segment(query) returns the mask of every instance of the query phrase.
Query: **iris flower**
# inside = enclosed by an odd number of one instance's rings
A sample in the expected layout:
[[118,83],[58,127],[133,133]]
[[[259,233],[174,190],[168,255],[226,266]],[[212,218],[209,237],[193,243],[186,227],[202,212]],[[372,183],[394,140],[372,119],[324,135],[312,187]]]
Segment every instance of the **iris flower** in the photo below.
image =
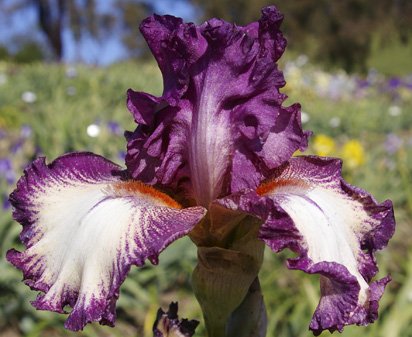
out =
[[25,284],[41,292],[33,304],[35,308],[65,313],[65,305],[72,307],[64,326],[71,330],[80,330],[91,321],[113,326],[115,322],[115,306],[120,287],[132,266],[142,266],[147,258],[156,265],[160,253],[172,242],[187,234],[198,247],[198,263],[193,275],[193,289],[203,311],[209,336],[221,336],[231,328],[229,323],[249,300],[253,289],[260,289],[257,277],[262,261],[265,244],[276,253],[288,247],[298,255],[287,261],[288,268],[320,275],[321,298],[309,326],[317,334],[326,329],[340,331],[348,324],[366,325],[377,318],[378,302],[390,277],[372,281],[377,272],[374,252],[385,247],[394,231],[394,217],[391,201],[379,203],[366,191],[348,184],[341,178],[341,160],[312,156],[291,157],[296,150],[305,151],[310,133],[302,130],[299,104],[284,107],[285,95],[278,91],[286,82],[276,63],[286,48],[286,41],[279,29],[283,17],[274,6],[263,8],[260,20],[241,27],[218,19],[212,19],[198,26],[175,17],[154,15],[144,20],[140,28],[162,72],[164,87],[162,96],[128,90],[127,105],[137,124],[135,131],[126,133],[127,145],[126,170],[98,155],[90,153],[68,153],[47,164],[44,158],[39,158],[27,167],[10,199],[14,209],[14,218],[24,226],[20,238],[25,247],[24,251],[9,250],[6,259],[23,272]]

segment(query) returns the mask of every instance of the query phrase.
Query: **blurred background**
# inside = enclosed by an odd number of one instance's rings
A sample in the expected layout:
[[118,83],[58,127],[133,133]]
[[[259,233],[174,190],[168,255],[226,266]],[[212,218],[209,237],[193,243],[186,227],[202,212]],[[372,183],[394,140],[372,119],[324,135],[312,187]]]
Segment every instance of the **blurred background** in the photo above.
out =
[[[160,303],[165,309],[170,301],[178,299],[182,316],[201,320],[201,313],[190,289],[190,275],[196,261],[196,251],[189,240],[181,239],[162,254],[158,267],[133,268],[122,288],[118,306],[118,322],[115,329],[92,324],[76,335],[63,329],[64,315],[35,311],[28,302],[37,296],[21,282],[22,275],[4,260],[5,252],[12,247],[21,248],[17,238],[21,228],[12,218],[8,197],[25,166],[39,155],[46,155],[49,161],[67,151],[94,151],[122,164],[125,153],[124,130],[133,130],[135,125],[125,106],[125,93],[128,87],[158,95],[162,92],[161,76],[138,30],[139,21],[152,13],[170,14],[199,23],[209,17],[220,17],[240,25],[259,19],[261,7],[274,2],[260,0],[161,0],[143,1],[121,0],[0,0],[0,324],[0,336],[151,336],[151,328]],[[347,327],[341,336],[392,337],[412,337],[412,34],[412,2],[408,0],[349,0],[345,1],[307,0],[292,1],[278,0],[276,4],[285,15],[283,30],[289,41],[288,48],[280,64],[288,84],[281,90],[290,96],[286,103],[301,102],[303,127],[314,131],[308,153],[344,158],[344,177],[351,183],[368,190],[380,201],[390,199],[394,201],[397,221],[397,232],[385,251],[377,254],[380,268],[379,277],[390,273],[393,279],[380,303],[380,318],[369,327]],[[276,255],[268,251],[260,276],[269,316],[268,336],[286,337],[309,336],[308,324],[319,299],[319,281],[317,277],[285,269],[285,259],[294,255],[288,252]],[[195,336],[205,336],[202,323]]]

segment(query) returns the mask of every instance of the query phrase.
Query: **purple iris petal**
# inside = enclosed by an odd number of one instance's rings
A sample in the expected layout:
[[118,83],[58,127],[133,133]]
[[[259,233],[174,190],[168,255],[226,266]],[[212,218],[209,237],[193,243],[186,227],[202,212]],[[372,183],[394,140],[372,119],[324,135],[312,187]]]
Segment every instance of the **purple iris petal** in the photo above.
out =
[[178,313],[178,302],[172,302],[169,307],[169,311],[165,312],[161,309],[158,310],[156,320],[153,326],[154,337],[191,337],[194,335],[196,327],[198,326],[199,322],[195,320],[189,320],[185,319],[179,320]]
[[147,258],[153,263],[157,263],[159,254],[172,242],[188,233],[204,215],[205,211],[201,206],[183,209],[173,199],[140,182],[121,179],[120,167],[102,157],[89,153],[73,153],[61,157],[47,166],[43,157],[37,160],[25,170],[25,174],[19,181],[16,189],[9,197],[14,208],[13,217],[24,226],[20,237],[26,248],[22,253],[12,249],[7,252],[7,260],[23,271],[24,281],[31,288],[42,292],[32,304],[38,309],[47,310],[64,313],[66,304],[73,308],[65,324],[66,328],[77,331],[82,329],[88,323],[93,321],[112,326],[116,318],[115,304],[119,294],[119,289],[132,265],[142,266]]
[[275,252],[288,248],[298,253],[298,257],[288,261],[288,268],[302,270],[311,274],[320,274],[322,296],[309,327],[317,334],[324,330],[342,330],[345,325],[352,324],[365,325],[377,319],[378,302],[390,277],[371,283],[372,278],[377,274],[377,269],[374,252],[384,248],[393,234],[395,225],[392,204],[389,200],[379,205],[370,194],[345,182],[341,176],[341,164],[340,160],[317,157],[297,157],[278,168],[269,182],[259,186],[256,192],[230,196],[216,202],[226,207],[243,211],[261,218],[264,222],[260,230],[260,238]]
[[287,43],[279,29],[283,17],[273,6],[263,9],[261,19],[242,28],[217,19],[210,20],[199,26],[171,16],[153,16],[143,21],[141,30],[158,63],[163,75],[164,89],[162,97],[155,97],[149,94],[128,90],[128,106],[139,125],[135,132],[127,134],[128,148],[126,163],[132,176],[149,183],[157,183],[171,187],[184,186],[189,195],[200,204],[205,206],[216,197],[250,187],[255,188],[270,170],[288,160],[295,150],[305,148],[308,134],[302,131],[300,119],[300,108],[297,104],[287,108],[281,106],[286,97],[278,91],[285,83],[282,72],[278,70],[276,62],[282,54]]

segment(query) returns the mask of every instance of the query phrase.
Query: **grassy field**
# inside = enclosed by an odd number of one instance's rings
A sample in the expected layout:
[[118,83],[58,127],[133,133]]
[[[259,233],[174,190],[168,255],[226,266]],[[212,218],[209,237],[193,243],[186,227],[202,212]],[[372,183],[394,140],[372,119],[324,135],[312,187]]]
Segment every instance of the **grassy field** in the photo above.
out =
[[[151,336],[151,329],[159,303],[165,307],[172,300],[179,300],[181,316],[201,319],[201,312],[190,290],[190,275],[196,259],[196,250],[188,239],[179,240],[161,255],[159,267],[134,268],[122,287],[118,306],[118,323],[114,329],[93,324],[80,333],[74,334],[63,329],[64,316],[35,310],[28,303],[37,295],[20,282],[22,275],[4,260],[5,252],[12,247],[19,247],[17,237],[21,227],[11,219],[11,210],[6,199],[25,165],[39,155],[46,155],[49,161],[67,151],[94,151],[122,164],[125,150],[123,130],[133,130],[135,125],[125,106],[125,93],[128,87],[160,95],[162,88],[160,74],[154,64],[126,62],[103,69],[94,67],[37,64],[24,66],[0,63],[0,199],[3,209],[0,213],[0,336]],[[381,276],[391,273],[393,279],[381,302],[380,317],[376,323],[367,327],[347,327],[341,336],[392,337],[412,337],[412,96],[412,77],[389,78],[372,71],[365,77],[351,76],[343,72],[327,73],[309,64],[303,56],[282,65],[288,82],[285,92],[290,96],[287,103],[299,101],[302,105],[304,128],[315,131],[308,153],[343,157],[345,177],[348,181],[370,191],[380,201],[391,198],[394,202],[397,221],[397,231],[387,250],[378,255]],[[285,269],[284,260],[292,255],[288,252],[276,255],[267,250],[263,267],[260,275],[269,317],[268,336],[287,337],[310,336],[308,324],[319,299],[319,281],[317,277]],[[204,336],[202,323],[195,336]]]

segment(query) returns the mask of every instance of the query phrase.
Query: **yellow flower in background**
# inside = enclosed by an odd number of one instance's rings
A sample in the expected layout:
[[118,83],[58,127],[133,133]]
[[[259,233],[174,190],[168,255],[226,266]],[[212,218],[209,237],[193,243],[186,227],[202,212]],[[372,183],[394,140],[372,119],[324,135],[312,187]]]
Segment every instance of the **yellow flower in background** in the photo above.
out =
[[407,101],[411,102],[412,100],[412,92],[409,88],[403,87],[402,87],[397,90],[397,92],[398,94],[403,101]]
[[350,169],[354,169],[364,164],[365,160],[365,152],[363,147],[361,143],[357,140],[351,140],[347,142],[346,142],[343,147],[341,156],[345,162],[345,166],[346,166]]
[[321,134],[314,137],[313,146],[315,153],[320,156],[330,156],[334,154],[336,150],[336,145],[333,139],[330,137],[326,135]]

